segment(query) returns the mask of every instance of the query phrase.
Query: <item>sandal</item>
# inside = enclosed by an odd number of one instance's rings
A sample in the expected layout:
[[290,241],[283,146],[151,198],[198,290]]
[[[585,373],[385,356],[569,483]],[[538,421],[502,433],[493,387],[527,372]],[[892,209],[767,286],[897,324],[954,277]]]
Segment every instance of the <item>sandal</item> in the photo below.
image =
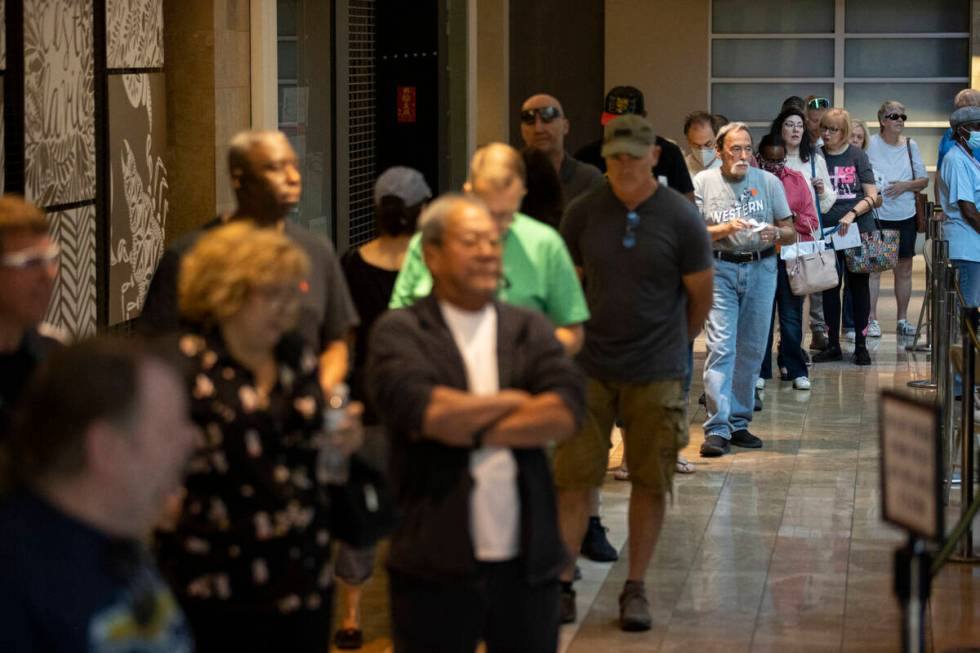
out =
[[683,457],[678,457],[676,463],[676,472],[682,474],[693,474],[696,470],[694,465]]

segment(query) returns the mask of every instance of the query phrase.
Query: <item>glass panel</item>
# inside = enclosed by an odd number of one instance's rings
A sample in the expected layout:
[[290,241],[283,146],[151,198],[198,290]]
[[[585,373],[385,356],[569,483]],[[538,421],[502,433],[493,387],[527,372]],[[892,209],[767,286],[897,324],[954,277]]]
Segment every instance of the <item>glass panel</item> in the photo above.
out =
[[963,88],[964,84],[891,83],[847,83],[845,87],[845,106],[853,117],[870,121],[877,125],[877,111],[884,101],[892,99],[900,101],[906,106],[909,120],[914,122],[929,121],[938,121],[947,122],[952,109],[953,98],[957,92]]
[[845,77],[969,77],[969,43],[967,39],[907,39],[846,39],[845,44]]
[[[918,145],[924,162],[926,166],[935,166],[938,156],[938,149],[939,143],[945,131],[945,128],[917,128],[904,130],[905,135],[912,138]],[[878,130],[869,126],[871,133],[876,133]]]
[[332,210],[332,187],[330,55],[332,33],[330,4],[314,0],[278,0],[278,35],[290,39],[278,41],[278,127],[287,135],[297,154],[302,180],[301,203],[292,218],[318,232],[328,235]]
[[964,0],[861,0],[847,0],[845,17],[846,33],[883,33],[970,32],[970,0]]
[[828,33],[834,31],[834,0],[793,0],[791,11],[784,0],[714,0],[713,5],[712,23],[714,33]]
[[277,33],[280,35],[296,35],[296,0],[278,0],[277,5]]
[[712,85],[712,111],[724,115],[733,121],[737,120],[749,122],[760,121],[770,122],[778,115],[781,105],[786,98],[795,95],[802,97],[813,95],[824,97],[833,97],[833,84],[809,83],[755,83],[743,84],[717,83]]
[[712,43],[712,74],[716,77],[834,77],[834,43],[832,39],[715,39]]
[[297,45],[296,41],[288,40],[281,40],[278,42],[277,57],[278,75],[280,79],[293,80],[297,78],[298,63],[297,58]]

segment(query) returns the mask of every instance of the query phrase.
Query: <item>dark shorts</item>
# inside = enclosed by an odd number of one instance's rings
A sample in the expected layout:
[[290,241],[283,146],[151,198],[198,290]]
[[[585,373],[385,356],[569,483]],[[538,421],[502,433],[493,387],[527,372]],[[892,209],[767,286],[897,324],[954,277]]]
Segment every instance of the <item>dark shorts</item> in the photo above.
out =
[[882,221],[881,225],[883,229],[897,230],[900,234],[900,238],[898,252],[898,258],[903,259],[913,258],[915,253],[915,248],[917,236],[916,218],[913,216],[904,220],[892,221]]

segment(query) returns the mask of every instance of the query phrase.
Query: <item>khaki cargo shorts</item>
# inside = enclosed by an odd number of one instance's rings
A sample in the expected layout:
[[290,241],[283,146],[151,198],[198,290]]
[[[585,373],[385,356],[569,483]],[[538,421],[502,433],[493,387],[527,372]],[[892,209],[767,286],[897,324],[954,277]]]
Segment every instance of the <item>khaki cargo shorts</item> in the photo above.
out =
[[560,489],[583,489],[601,486],[607,470],[612,428],[617,416],[622,420],[626,462],[632,483],[659,495],[671,493],[678,451],[688,444],[687,404],[680,379],[635,383],[590,379],[587,386],[585,419],[578,433],[557,446],[554,457],[556,487]]

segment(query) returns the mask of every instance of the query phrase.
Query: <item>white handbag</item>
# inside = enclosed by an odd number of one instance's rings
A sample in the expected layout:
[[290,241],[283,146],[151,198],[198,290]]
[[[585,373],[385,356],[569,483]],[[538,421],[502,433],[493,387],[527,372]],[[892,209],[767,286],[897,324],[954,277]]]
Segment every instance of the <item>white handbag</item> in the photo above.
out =
[[792,293],[797,296],[804,296],[836,287],[839,282],[836,251],[830,249],[821,249],[815,252],[803,254],[798,254],[795,258],[791,258],[786,261],[786,270]]

